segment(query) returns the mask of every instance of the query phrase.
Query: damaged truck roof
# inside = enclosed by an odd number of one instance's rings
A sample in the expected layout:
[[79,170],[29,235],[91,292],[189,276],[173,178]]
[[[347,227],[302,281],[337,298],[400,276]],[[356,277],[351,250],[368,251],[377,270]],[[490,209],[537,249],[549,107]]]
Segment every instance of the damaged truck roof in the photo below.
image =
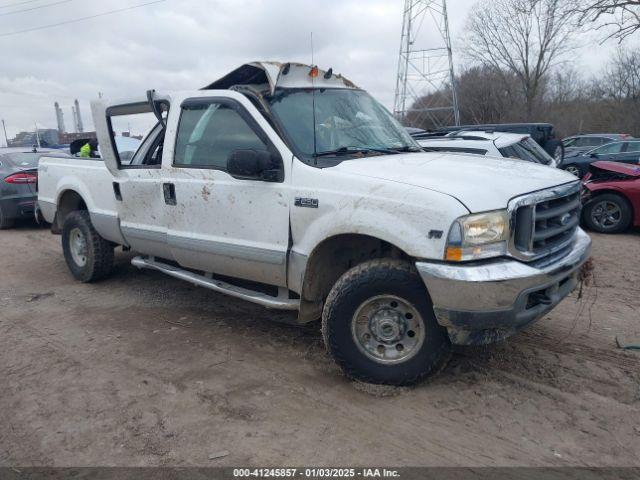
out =
[[203,88],[202,90],[227,89],[237,85],[268,85],[271,95],[278,88],[358,88],[355,84],[341,75],[333,73],[331,68],[325,71],[314,66],[297,63],[263,62],[254,62],[245,64],[219,79]]

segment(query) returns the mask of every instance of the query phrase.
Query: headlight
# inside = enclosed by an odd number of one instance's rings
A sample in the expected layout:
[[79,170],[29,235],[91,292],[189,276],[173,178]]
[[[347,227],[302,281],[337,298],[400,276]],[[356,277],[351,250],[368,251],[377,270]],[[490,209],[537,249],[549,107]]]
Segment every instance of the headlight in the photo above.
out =
[[509,218],[506,210],[471,215],[459,218],[453,225],[449,233],[445,256],[445,260],[459,262],[501,256],[507,254],[507,243],[509,236]]

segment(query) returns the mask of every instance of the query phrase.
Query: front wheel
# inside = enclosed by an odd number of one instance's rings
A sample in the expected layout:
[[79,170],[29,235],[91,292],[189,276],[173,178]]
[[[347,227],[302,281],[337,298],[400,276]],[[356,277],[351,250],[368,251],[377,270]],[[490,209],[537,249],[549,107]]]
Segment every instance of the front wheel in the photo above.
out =
[[564,170],[581,179],[583,175],[581,170],[577,165],[573,164],[572,164],[565,167],[564,166]]
[[85,211],[74,211],[66,217],[62,231],[62,244],[65,260],[71,272],[76,279],[85,283],[92,282],[107,277],[111,271],[114,259],[114,248],[112,244],[100,236],[92,225],[89,213]]
[[606,193],[599,195],[585,205],[583,212],[583,218],[584,222],[589,229],[602,233],[620,233],[627,230],[631,225],[633,218],[633,211],[627,200],[619,195]]
[[394,260],[382,259],[364,263],[348,271],[338,280],[327,298],[322,317],[322,327],[324,342],[329,352],[348,377],[373,384],[404,385],[414,384],[438,372],[445,366],[451,351],[451,346],[446,330],[437,323],[427,292],[414,267],[408,263]]

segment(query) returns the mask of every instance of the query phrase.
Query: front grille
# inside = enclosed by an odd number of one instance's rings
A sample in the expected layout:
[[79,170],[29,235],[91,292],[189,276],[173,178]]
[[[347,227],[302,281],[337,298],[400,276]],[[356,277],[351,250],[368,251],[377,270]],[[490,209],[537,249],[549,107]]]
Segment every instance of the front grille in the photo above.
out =
[[527,200],[522,201],[522,205],[517,207],[514,212],[514,224],[513,245],[519,254],[529,259],[537,259],[555,252],[566,247],[573,237],[580,222],[581,202],[579,188],[575,187],[561,193],[556,191],[535,194]]

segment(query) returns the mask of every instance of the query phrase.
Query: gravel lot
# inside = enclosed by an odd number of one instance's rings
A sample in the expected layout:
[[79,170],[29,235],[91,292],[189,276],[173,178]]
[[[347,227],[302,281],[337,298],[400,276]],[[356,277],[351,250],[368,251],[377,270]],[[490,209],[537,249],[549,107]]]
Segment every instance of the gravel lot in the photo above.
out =
[[640,232],[617,236],[594,235],[595,287],[586,288],[580,301],[575,294],[532,328],[498,347],[458,349],[447,369],[431,382],[409,389],[374,388],[349,382],[325,354],[317,324],[302,328],[273,323],[288,317],[148,271],[138,271],[129,265],[131,255],[118,253],[114,276],[94,286],[77,283],[69,274],[61,253],[60,238],[30,224],[0,234],[0,465],[77,466],[188,466],[271,465],[506,466],[519,465],[640,466],[640,352],[618,350],[615,337],[622,343],[640,343]]

